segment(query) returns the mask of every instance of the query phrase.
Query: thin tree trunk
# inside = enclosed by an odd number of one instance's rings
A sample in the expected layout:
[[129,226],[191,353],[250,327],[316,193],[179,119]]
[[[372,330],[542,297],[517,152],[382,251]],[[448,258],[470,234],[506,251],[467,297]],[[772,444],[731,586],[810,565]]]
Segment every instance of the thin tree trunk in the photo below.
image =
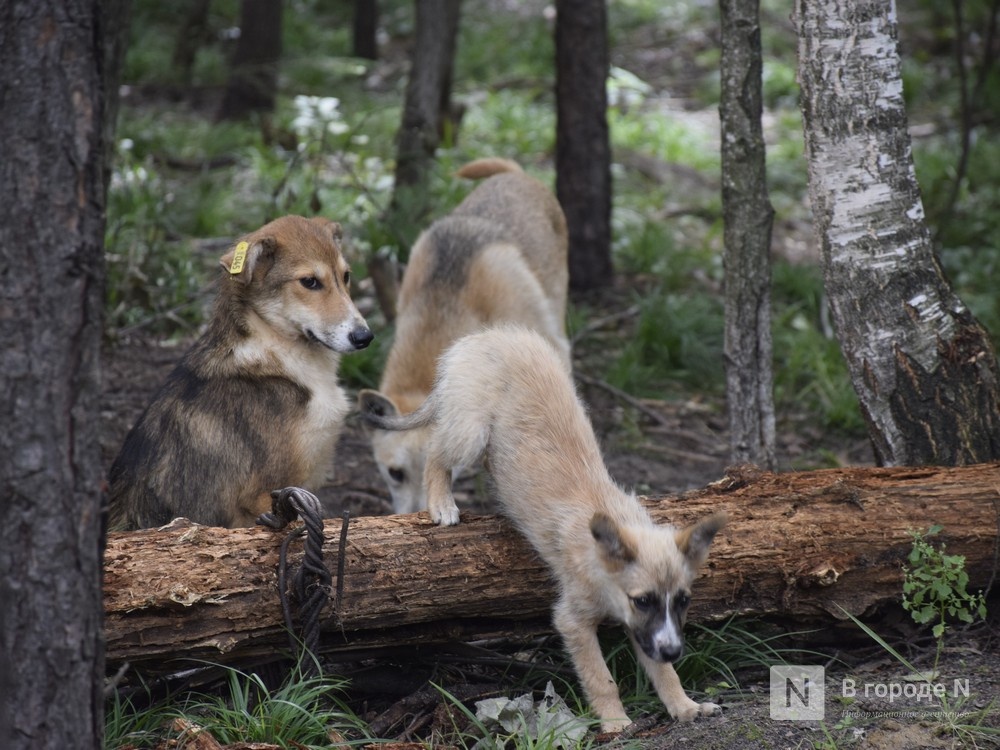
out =
[[935,257],[915,174],[903,97],[895,3],[882,0],[807,0],[796,5],[799,42],[799,72],[811,201],[816,233],[822,248],[826,288],[835,325],[878,459],[881,464],[965,464],[1000,458],[1000,372],[988,334],[950,288]]
[[[777,475],[742,466],[703,490],[645,501],[656,522],[683,525],[722,509],[730,515],[729,525],[715,538],[705,570],[694,586],[691,615],[697,620],[726,618],[735,614],[783,617],[798,622],[844,620],[844,611],[859,615],[900,600],[903,564],[913,541],[908,532],[942,524],[941,541],[964,556],[973,591],[990,582],[995,562],[1000,463],[963,468],[843,469]],[[339,606],[332,602],[320,613],[323,650],[348,651],[490,637],[512,637],[551,632],[552,583],[546,568],[515,529],[500,516],[467,516],[456,527],[434,527],[424,514],[358,518],[350,521],[342,556],[344,576],[339,582],[335,572],[341,564],[340,521],[325,522],[324,562],[333,576],[332,589],[343,588]],[[178,670],[183,657],[230,663],[287,648],[276,582],[278,550],[289,531],[211,528],[182,524],[175,528],[111,534],[106,559],[106,607],[109,668],[127,661],[144,674]],[[302,560],[302,542],[291,543],[290,566],[294,571]]]
[[354,0],[354,7],[352,53],[355,57],[376,60],[378,56],[377,33],[379,14],[378,0]]
[[607,12],[605,0],[556,0],[557,13],[555,34],[557,130],[556,141],[556,193],[566,216],[569,236],[569,267],[570,287],[575,290],[590,290],[610,286],[613,276],[611,253],[611,154],[608,128],[606,83],[609,71],[607,28]]
[[127,2],[40,1],[0,5],[0,96],[6,116],[0,119],[0,270],[0,390],[4,395],[4,427],[0,434],[0,737],[5,748],[100,748],[104,726],[101,564],[102,524],[98,406],[104,275],[103,255],[106,117],[115,94],[123,40],[129,9]]
[[758,0],[721,0],[721,118],[722,190],[725,250],[725,356],[732,459],[734,463],[752,462],[769,469],[775,466],[775,421],[773,393],[770,293],[771,278],[770,247],[774,211],[768,197],[764,138],[762,130],[762,68]]
[[242,0],[240,34],[232,63],[229,80],[216,117],[220,120],[239,120],[254,112],[270,113],[274,110],[277,95],[278,71],[282,45],[282,21],[283,5],[281,0]]
[[442,115],[442,103],[449,100],[461,0],[419,0],[415,5],[416,13],[414,46],[412,52],[401,125],[398,135],[394,192],[387,220],[396,228],[417,226],[425,218],[429,205],[429,175],[440,140],[440,127]]

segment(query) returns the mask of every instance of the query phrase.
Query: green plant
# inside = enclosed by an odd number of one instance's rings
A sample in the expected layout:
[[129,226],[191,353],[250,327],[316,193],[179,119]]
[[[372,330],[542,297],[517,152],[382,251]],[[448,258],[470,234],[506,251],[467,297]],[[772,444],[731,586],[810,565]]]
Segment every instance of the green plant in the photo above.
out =
[[938,534],[943,528],[939,525],[932,525],[925,534],[914,529],[908,532],[912,538],[912,548],[908,558],[909,567],[904,566],[903,605],[917,624],[933,624],[932,632],[937,642],[937,653],[934,672],[943,646],[943,639],[950,619],[956,619],[969,625],[977,618],[986,619],[986,607],[983,593],[972,594],[967,591],[969,576],[965,569],[965,556],[946,554],[946,547],[943,543],[936,547],[927,539]]
[[241,742],[268,742],[287,748],[329,748],[331,736],[342,737],[348,735],[366,737],[367,730],[364,724],[339,698],[347,683],[339,678],[318,676],[308,677],[295,669],[277,689],[270,690],[258,674],[227,668],[227,689],[223,695],[191,695],[176,711],[176,715],[186,718],[205,730],[223,745]]
[[138,701],[115,690],[107,702],[105,713],[104,750],[116,750],[123,747],[151,747],[161,738],[165,724],[171,714],[168,709],[159,705],[150,705],[148,690],[143,701]]

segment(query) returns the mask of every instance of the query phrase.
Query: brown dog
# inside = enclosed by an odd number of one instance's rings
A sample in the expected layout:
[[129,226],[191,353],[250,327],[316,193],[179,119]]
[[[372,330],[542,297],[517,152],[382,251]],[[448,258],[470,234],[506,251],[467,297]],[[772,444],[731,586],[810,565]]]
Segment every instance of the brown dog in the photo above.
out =
[[270,491],[288,486],[319,485],[326,477],[349,404],[336,379],[340,354],[365,348],[374,337],[349,296],[350,271],[341,251],[341,225],[325,219],[285,216],[244,237],[221,258],[222,284],[206,331],[181,360],[128,435],[110,471],[109,529],[130,529],[161,526],[179,515],[204,525],[251,526],[259,514],[271,509]]
[[453,467],[469,464],[485,454],[499,505],[548,565],[558,585],[559,596],[554,608],[554,622],[570,655],[591,706],[605,731],[619,731],[630,723],[616,685],[601,653],[596,630],[607,618],[621,623],[629,634],[637,656],[671,716],[683,722],[720,711],[716,704],[695,702],[686,695],[673,668],[683,649],[682,631],[693,582],[714,538],[726,522],[725,514],[713,514],[684,529],[655,524],[634,494],[624,492],[609,476],[590,422],[562,359],[552,346],[534,331],[506,324],[461,338],[442,356],[433,392],[415,412],[401,417],[368,412],[361,415],[378,429],[405,430],[423,427],[429,431],[424,482],[431,520],[442,525],[456,525],[460,518],[451,488]]
[[[432,388],[438,356],[454,341],[485,326],[504,322],[517,323],[540,332],[558,351],[568,371],[570,367],[570,346],[564,329],[568,280],[566,223],[556,197],[542,183],[528,175],[513,161],[489,157],[468,163],[459,170],[458,176],[484,180],[450,214],[434,222],[416,241],[401,285],[395,336],[378,391],[364,390],[358,395],[361,412],[377,411],[387,415],[410,413],[421,404]],[[414,512],[426,507],[422,479],[427,431],[419,428],[405,433],[374,430],[371,436],[375,461],[391,492],[395,513]]]

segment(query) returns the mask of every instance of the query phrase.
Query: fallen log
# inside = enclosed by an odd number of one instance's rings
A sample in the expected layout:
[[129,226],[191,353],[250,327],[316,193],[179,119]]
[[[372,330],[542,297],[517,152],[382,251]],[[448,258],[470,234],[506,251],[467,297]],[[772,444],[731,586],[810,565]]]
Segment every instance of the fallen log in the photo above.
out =
[[[731,521],[715,540],[705,569],[695,588],[690,618],[703,621],[741,614],[793,618],[805,621],[844,619],[844,610],[861,616],[901,597],[902,565],[911,547],[910,529],[925,531],[935,523],[944,527],[938,538],[953,553],[964,554],[973,590],[991,584],[995,568],[1000,497],[1000,462],[960,468],[854,468],[775,474],[740,466],[704,489],[644,501],[657,521],[681,525],[723,508]],[[528,635],[550,631],[549,610],[554,593],[542,562],[502,517],[463,515],[459,526],[438,529],[424,514],[351,519],[343,552],[339,550],[341,519],[325,521],[324,559],[332,572],[343,562],[342,600],[323,611],[322,649],[342,651],[486,637]],[[276,578],[280,544],[288,532],[258,528],[230,530],[184,523],[163,529],[109,534],[104,567],[106,653],[109,671],[126,661],[148,673],[176,671],[179,659],[203,659],[224,664],[288,647]],[[302,542],[291,543],[290,566],[301,562]]]

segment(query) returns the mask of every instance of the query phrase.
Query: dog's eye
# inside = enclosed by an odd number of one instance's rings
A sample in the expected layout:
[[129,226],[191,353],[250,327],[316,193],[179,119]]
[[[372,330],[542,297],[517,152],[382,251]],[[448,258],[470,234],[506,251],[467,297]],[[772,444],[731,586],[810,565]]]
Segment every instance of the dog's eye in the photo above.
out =
[[345,287],[350,285],[351,276],[350,271],[346,271],[343,276],[343,282]]
[[674,598],[674,604],[675,608],[679,611],[685,609],[689,605],[690,601],[690,596],[685,592],[679,592]]
[[300,280],[301,285],[305,288],[311,290],[317,290],[322,288],[322,284],[316,277],[311,276],[305,277]]
[[388,469],[388,474],[392,480],[398,483],[402,483],[405,478],[405,473],[401,468],[393,467]]
[[637,609],[641,611],[648,611],[654,608],[657,604],[657,597],[652,594],[645,594],[631,598],[632,604]]

